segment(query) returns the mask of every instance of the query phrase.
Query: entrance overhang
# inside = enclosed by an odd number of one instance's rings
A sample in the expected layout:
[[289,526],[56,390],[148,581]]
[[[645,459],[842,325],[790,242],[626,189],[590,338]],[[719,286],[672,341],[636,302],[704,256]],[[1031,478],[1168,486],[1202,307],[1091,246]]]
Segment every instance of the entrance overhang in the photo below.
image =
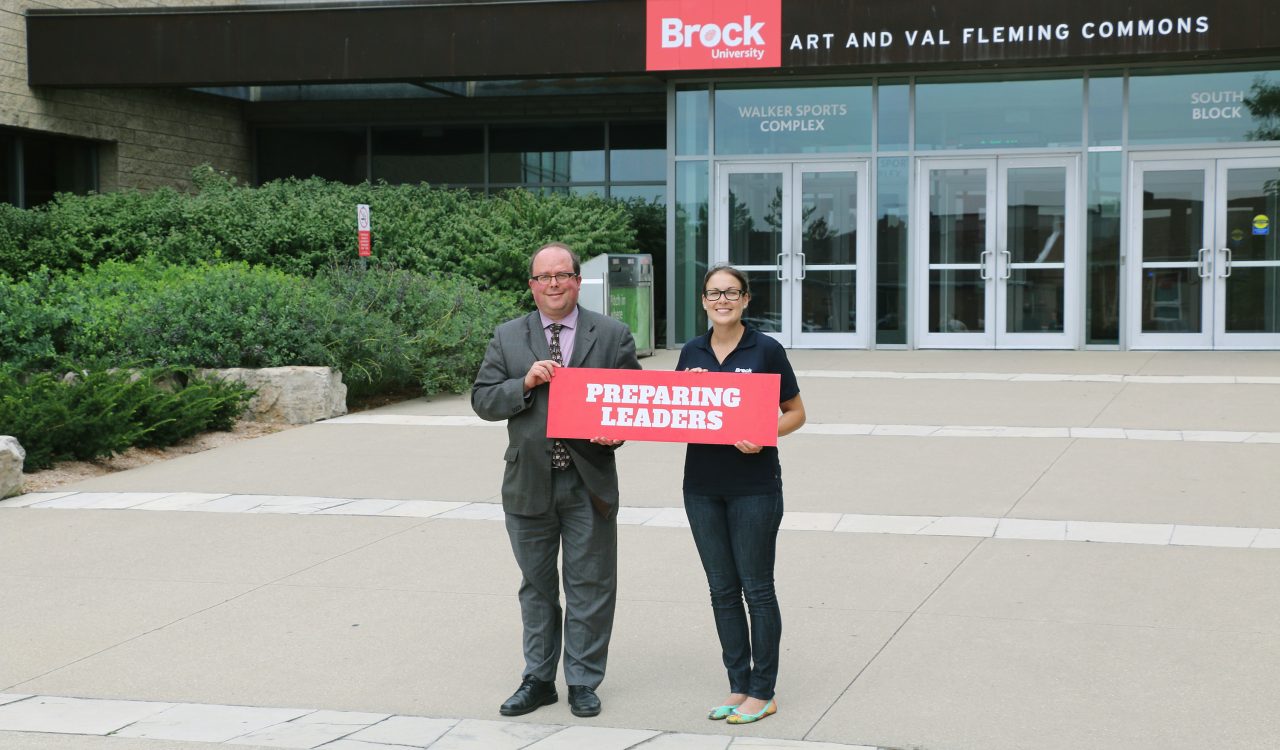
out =
[[725,62],[670,66],[647,58],[662,42],[665,14],[723,14],[715,19],[727,29],[736,25],[727,2],[712,6],[703,0],[564,0],[440,2],[421,1],[410,3],[303,4],[154,9],[32,10],[27,11],[28,75],[32,86],[87,87],[179,87],[576,77],[650,74],[715,76],[876,73],[912,71],[1280,58],[1280,5],[1271,0],[1237,0],[1228,4],[1202,0],[1138,0],[1118,6],[1109,0],[1022,4],[961,0],[929,6],[895,0],[755,0],[750,8],[776,4],[779,33],[764,33],[770,64]]

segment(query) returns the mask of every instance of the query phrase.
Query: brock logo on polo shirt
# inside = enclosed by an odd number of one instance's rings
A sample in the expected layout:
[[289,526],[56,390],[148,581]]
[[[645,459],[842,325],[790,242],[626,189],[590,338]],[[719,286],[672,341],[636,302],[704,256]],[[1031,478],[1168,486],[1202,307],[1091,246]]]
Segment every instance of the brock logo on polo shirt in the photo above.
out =
[[691,70],[778,67],[781,61],[781,0],[647,0],[646,27],[646,70]]

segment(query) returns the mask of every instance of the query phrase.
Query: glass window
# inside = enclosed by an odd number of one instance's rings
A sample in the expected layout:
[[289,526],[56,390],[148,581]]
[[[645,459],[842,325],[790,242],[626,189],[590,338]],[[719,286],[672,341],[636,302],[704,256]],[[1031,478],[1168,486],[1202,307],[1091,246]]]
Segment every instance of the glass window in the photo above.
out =
[[1120,310],[1121,184],[1124,159],[1120,152],[1089,154],[1087,168],[1087,214],[1086,343],[1092,345],[1119,345]]
[[665,185],[615,185],[610,188],[610,197],[620,200],[631,200],[636,199],[650,203],[665,204],[666,189]]
[[610,128],[610,181],[666,181],[666,126],[664,122],[646,122],[642,123],[611,123]]
[[1236,71],[1177,75],[1133,75],[1130,81],[1130,145],[1280,140],[1280,72]]
[[674,275],[675,317],[676,324],[672,330],[674,343],[683,343],[701,334],[707,327],[705,313],[699,303],[700,285],[708,263],[708,222],[709,218],[708,165],[704,160],[676,163],[674,262],[672,271]]
[[708,153],[707,137],[708,133],[709,102],[710,94],[705,87],[688,88],[678,87],[676,93],[676,155],[704,155]]
[[271,128],[257,130],[258,183],[290,177],[308,178],[313,176],[349,184],[358,184],[369,179],[366,157],[366,132],[364,128],[337,129],[300,129]]
[[959,81],[919,83],[916,88],[915,117],[915,143],[918,150],[1019,148],[1032,147],[1079,147],[1082,141],[1083,85],[1081,77],[1057,79],[985,81],[981,82]]
[[490,134],[490,182],[529,185],[585,181],[596,182],[604,180],[604,127],[602,123],[523,127],[492,127]]
[[[6,201],[28,208],[37,207],[51,201],[57,192],[84,194],[97,189],[96,174],[97,147],[94,142],[80,139],[19,133],[5,133],[0,145],[4,152],[0,162],[4,167],[2,192]],[[19,161],[21,165],[20,175],[18,168]]]
[[719,154],[788,154],[869,151],[871,143],[871,88],[866,85],[821,85],[774,87],[751,87],[720,85],[715,91],[715,151]]
[[1117,72],[1113,73],[1091,74],[1088,84],[1089,117],[1088,124],[1090,146],[1122,146],[1123,116],[1123,75]]
[[876,339],[878,344],[906,344],[907,321],[908,243],[908,208],[909,202],[908,183],[908,159],[904,157],[880,158],[877,163],[876,242]]
[[373,159],[372,178],[393,184],[424,183],[447,185],[484,184],[484,136],[482,127],[454,127],[424,126],[408,128],[379,128],[374,130],[372,136]]
[[19,205],[20,192],[17,185],[18,171],[17,167],[19,154],[17,137],[9,133],[0,130],[0,202],[8,203],[12,205]]
[[881,82],[878,88],[878,106],[877,121],[879,149],[885,151],[900,151],[909,149],[909,99],[910,87],[906,80]]

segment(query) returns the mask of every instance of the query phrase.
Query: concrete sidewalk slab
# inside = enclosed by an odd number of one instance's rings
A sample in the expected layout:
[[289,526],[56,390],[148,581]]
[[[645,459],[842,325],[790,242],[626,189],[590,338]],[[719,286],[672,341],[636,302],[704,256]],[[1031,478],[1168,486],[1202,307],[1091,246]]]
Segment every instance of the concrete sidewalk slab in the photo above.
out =
[[924,614],[1011,620],[1039,621],[1168,629],[1172,628],[1280,634],[1280,579],[1274,574],[1280,564],[1280,551],[1131,546],[1079,543],[1044,545],[1032,541],[982,541],[920,610]]
[[[988,352],[791,352],[796,369],[887,373],[878,377],[806,378],[802,383],[811,419],[846,431],[788,437],[782,449],[787,509],[796,525],[828,530],[781,532],[777,575],[785,625],[778,716],[733,731],[702,718],[726,691],[705,582],[681,509],[682,445],[631,443],[619,455],[626,524],[620,528],[620,601],[601,718],[580,721],[561,702],[518,720],[498,720],[496,707],[520,679],[518,577],[501,520],[497,520],[503,428],[448,426],[449,418],[471,416],[465,395],[396,404],[364,414],[447,418],[435,426],[321,423],[64,488],[77,493],[225,493],[223,513],[191,512],[193,496],[151,499],[153,510],[0,508],[0,604],[30,644],[18,659],[0,652],[0,693],[380,713],[458,727],[470,720],[508,728],[563,725],[593,737],[632,732],[672,746],[784,747],[801,740],[933,750],[1110,747],[1141,750],[1258,749],[1280,735],[1276,614],[1280,516],[1273,510],[1280,443],[1181,442],[1188,435],[1223,440],[1274,428],[1280,385],[1194,384],[1187,379],[1280,375],[1280,353]],[[281,510],[306,510],[354,498],[353,514],[422,507],[424,517],[451,508],[456,519],[343,515],[260,514],[264,501]],[[854,526],[892,523],[982,537],[849,533]],[[95,738],[84,750],[171,750],[143,740]],[[119,506],[146,495],[98,495],[65,502]],[[858,424],[881,432],[929,430],[928,437],[853,434]],[[650,369],[671,369],[674,351],[643,360]],[[1117,375],[1175,377],[1169,384],[1116,380]],[[939,376],[922,381],[898,376],[911,371]],[[0,733],[7,746],[30,733]],[[61,735],[48,747],[78,747]]]
[[949,380],[838,380],[811,378],[800,383],[809,419],[814,422],[837,423],[1044,426],[1089,426],[1127,386],[1115,383],[1072,383],[1000,382]]
[[[5,575],[47,578],[92,579],[110,578],[161,581],[251,584],[268,583],[408,529],[424,521],[404,518],[361,518],[359,523],[335,517],[308,517],[308,523],[298,524],[285,516],[159,512],[41,510],[54,524],[33,517],[30,527],[25,515],[0,550],[0,569]],[[56,555],[50,548],[51,537],[40,534],[57,534]]]
[[335,425],[320,424],[301,427],[199,453],[77,483],[81,491],[175,491],[391,499],[420,499],[467,502],[496,499],[501,487],[501,460],[506,441],[505,430],[491,427],[432,429],[405,426]]
[[1025,518],[1188,524],[1274,528],[1280,527],[1280,506],[1274,502],[1280,486],[1280,446],[1259,444],[1161,443],[1122,441],[1075,441],[1012,508],[1009,515]]
[[1128,750],[1168,750],[1172,748],[1269,748],[1280,733],[1280,690],[1275,680],[1280,661],[1273,633],[1099,625],[919,614],[908,623],[807,737],[818,740],[857,737],[873,744],[953,750],[1078,750],[1082,748],[1124,748]]
[[[3,732],[4,750],[211,750],[211,744],[200,742],[186,742],[167,740],[88,736],[65,734],[49,734],[18,732]],[[270,746],[247,745],[237,744],[233,750],[279,750]]]
[[[1209,385],[1191,386],[1148,384],[1147,385],[1126,385],[1101,411],[1090,425],[1095,426],[1139,427],[1148,429],[1280,431],[1280,399],[1276,398],[1277,387],[1269,385]],[[1280,369],[1270,374],[1280,374]]]
[[63,667],[178,620],[226,602],[252,589],[251,584],[203,583],[94,578],[0,575],[0,606],[7,633],[0,663],[0,685],[18,684]]

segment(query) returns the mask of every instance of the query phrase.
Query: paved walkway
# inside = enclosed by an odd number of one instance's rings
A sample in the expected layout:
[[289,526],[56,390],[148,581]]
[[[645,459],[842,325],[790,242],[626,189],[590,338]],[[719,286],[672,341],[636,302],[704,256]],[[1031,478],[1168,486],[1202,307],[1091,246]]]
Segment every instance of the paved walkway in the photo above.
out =
[[[701,718],[724,690],[703,578],[679,506],[680,446],[631,442],[619,456],[625,507],[620,518],[620,604],[602,716],[577,720],[562,702],[516,720],[495,712],[520,677],[517,581],[497,502],[504,431],[475,421],[463,397],[416,400],[0,503],[0,611],[8,628],[0,657],[0,747],[164,750],[212,746],[324,748],[688,748],[1263,748],[1280,738],[1280,417],[1280,353],[994,352],[795,352],[811,424],[782,443],[788,509],[780,541],[778,583],[786,623],[779,714],[754,726],[733,728]],[[669,369],[675,353],[663,352],[641,364]]]

